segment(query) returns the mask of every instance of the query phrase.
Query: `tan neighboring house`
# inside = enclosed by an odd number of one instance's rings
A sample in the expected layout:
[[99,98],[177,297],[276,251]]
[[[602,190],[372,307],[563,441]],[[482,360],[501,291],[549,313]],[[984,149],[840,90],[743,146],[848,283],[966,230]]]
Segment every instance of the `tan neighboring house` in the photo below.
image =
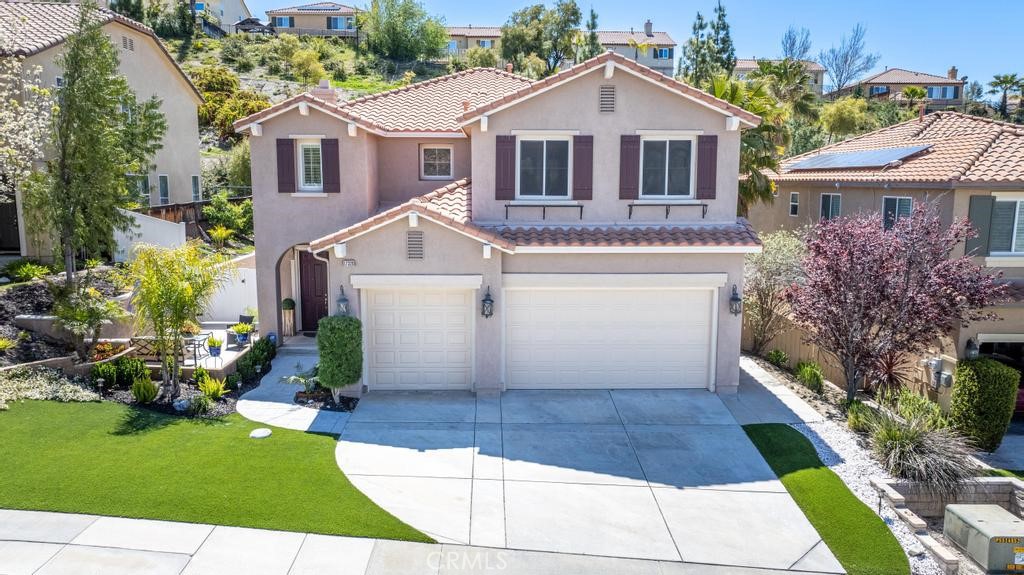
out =
[[451,26],[446,28],[449,38],[447,51],[450,56],[463,57],[468,49],[476,47],[500,50],[501,27],[488,26],[469,26]]
[[896,68],[891,68],[826,95],[831,98],[860,92],[866,98],[881,100],[904,100],[902,90],[909,86],[916,86],[925,89],[927,95],[925,101],[927,111],[945,110],[950,107],[959,107],[963,105],[963,90],[966,79],[958,78],[958,69],[954,66],[947,71],[947,76],[942,76]]
[[[823,92],[824,76],[827,70],[820,64],[811,60],[801,60],[804,68],[810,77],[810,86],[816,95],[822,96]],[[758,62],[765,59],[742,59],[737,59],[733,74],[738,79],[745,79],[750,72],[758,69]],[[780,63],[781,59],[769,59],[773,63]]]
[[[920,382],[931,387],[939,380],[940,400],[948,400],[948,379],[936,380],[935,373],[952,373],[958,359],[964,357],[970,341],[984,354],[1003,356],[1024,365],[1024,235],[1016,232],[1024,228],[1024,127],[955,112],[938,112],[841,142],[783,161],[780,174],[772,175],[778,194],[772,205],[760,204],[750,210],[750,222],[760,234],[782,229],[801,229],[824,219],[866,212],[882,212],[885,227],[910,213],[915,203],[934,201],[945,221],[968,217],[980,235],[966,244],[967,251],[975,255],[975,262],[1003,275],[1010,288],[1012,300],[997,308],[1001,321],[975,323],[956,332],[924,360],[939,359],[937,371],[919,362],[911,368]],[[791,332],[771,345],[787,349],[793,359],[820,359],[799,343],[799,334]],[[832,367],[834,381],[842,381],[839,370]]]
[[253,17],[244,0],[197,0],[195,8],[200,17],[206,15],[208,21],[212,22],[225,33],[234,33],[240,31],[235,28],[236,24]]
[[294,299],[296,329],[311,333],[326,314],[348,313],[363,320],[364,362],[363,384],[369,390],[463,389],[484,392],[515,388],[697,388],[733,393],[738,385],[741,319],[731,295],[742,288],[744,254],[760,251],[760,242],[748,224],[735,216],[741,131],[759,124],[760,118],[615,53],[606,53],[538,82],[500,70],[477,68],[351,101],[336,102],[334,91],[325,87],[290,98],[235,124],[251,143],[259,310],[263,332],[282,332],[282,300]]
[[360,10],[354,7],[334,2],[318,2],[266,11],[269,21],[269,25],[278,33],[287,33],[301,35],[334,36],[358,38],[358,31],[356,17]]
[[[161,110],[167,122],[167,133],[153,160],[154,166],[150,173],[128,175],[152,205],[189,202],[201,195],[199,140],[197,110],[203,100],[199,92],[153,32],[146,26],[105,9],[98,11],[103,27],[118,53],[121,72],[140,100],[155,96],[161,100]],[[0,2],[0,33],[9,34],[15,47],[15,53],[25,57],[27,66],[40,66],[43,85],[59,86],[62,81],[62,71],[55,62],[65,40],[76,30],[79,12],[78,5],[46,2],[15,2],[4,0]],[[20,195],[14,206],[0,206],[0,249],[33,257],[49,255],[22,225],[22,209]]]

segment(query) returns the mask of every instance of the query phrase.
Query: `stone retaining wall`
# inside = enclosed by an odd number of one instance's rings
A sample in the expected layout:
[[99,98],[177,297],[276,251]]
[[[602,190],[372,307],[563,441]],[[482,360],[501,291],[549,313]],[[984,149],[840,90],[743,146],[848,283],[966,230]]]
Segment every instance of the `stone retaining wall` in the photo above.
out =
[[962,492],[954,497],[946,498],[927,492],[918,484],[903,482],[893,482],[888,485],[903,496],[906,507],[923,517],[944,517],[945,505],[954,503],[965,504],[996,504],[1024,519],[1024,483],[1010,478],[993,477],[982,478],[965,486]]

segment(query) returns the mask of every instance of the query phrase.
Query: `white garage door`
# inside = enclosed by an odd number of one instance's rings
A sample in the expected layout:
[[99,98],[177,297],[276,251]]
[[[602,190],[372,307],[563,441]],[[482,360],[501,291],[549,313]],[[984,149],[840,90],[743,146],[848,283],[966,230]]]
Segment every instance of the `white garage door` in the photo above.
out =
[[472,336],[473,304],[472,291],[459,289],[409,289],[389,290],[367,289],[367,341],[368,385],[371,390],[470,389],[472,380]]
[[652,290],[618,289],[510,289],[506,291],[506,357],[509,388],[704,388],[709,386],[712,352],[712,325],[713,289],[663,289]]

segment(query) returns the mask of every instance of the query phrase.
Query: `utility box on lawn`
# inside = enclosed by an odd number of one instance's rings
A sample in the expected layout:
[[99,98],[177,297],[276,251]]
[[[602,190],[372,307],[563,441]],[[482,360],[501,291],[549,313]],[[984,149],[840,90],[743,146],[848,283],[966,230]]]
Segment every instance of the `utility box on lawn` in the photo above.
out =
[[1024,521],[998,505],[990,504],[949,504],[945,509],[943,532],[945,536],[959,547],[990,574],[1024,574]]

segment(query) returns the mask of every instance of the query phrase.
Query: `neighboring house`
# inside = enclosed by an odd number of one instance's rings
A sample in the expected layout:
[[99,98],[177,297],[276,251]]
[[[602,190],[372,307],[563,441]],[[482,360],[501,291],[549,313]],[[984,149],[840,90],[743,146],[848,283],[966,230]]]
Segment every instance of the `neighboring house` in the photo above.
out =
[[954,66],[948,70],[946,77],[896,68],[891,68],[826,95],[831,98],[858,93],[867,98],[882,100],[904,100],[902,90],[910,85],[924,88],[927,94],[925,102],[927,111],[944,110],[950,107],[959,107],[963,105],[963,90],[965,79],[958,78],[958,69]]
[[[654,31],[651,20],[646,20],[642,31],[636,31],[631,28],[629,31],[609,31],[601,30],[597,31],[599,43],[606,49],[625,56],[670,77],[674,76],[675,66],[675,41],[665,32]],[[644,50],[639,48],[645,46]]]
[[335,36],[357,38],[357,24],[356,17],[360,10],[354,7],[333,2],[319,2],[309,4],[270,10],[266,12],[271,27],[278,33],[288,33],[300,35]]
[[[810,77],[810,86],[814,92],[820,97],[823,93],[823,89],[824,77],[826,70],[821,64],[811,60],[802,60],[804,68]],[[763,59],[737,59],[733,73],[736,78],[741,79],[745,79],[750,72],[758,69],[758,61]],[[776,59],[771,59],[771,63],[778,63],[782,60]]]
[[234,27],[236,32],[240,33],[259,34],[274,34],[275,30],[266,22],[264,22],[254,17],[250,17],[236,23]]
[[294,298],[299,331],[313,332],[320,318],[344,310],[362,320],[365,354],[363,382],[370,389],[447,389],[689,387],[734,392],[738,383],[741,317],[730,312],[730,295],[742,289],[744,254],[761,251],[750,225],[736,217],[740,130],[759,125],[760,118],[614,53],[606,53],[538,82],[496,69],[473,69],[347,102],[334,102],[334,91],[324,87],[288,99],[234,124],[251,143],[260,331],[281,332],[281,300]]
[[234,33],[240,31],[236,28],[237,24],[252,17],[251,13],[244,0],[199,0],[194,3],[197,14],[206,21],[216,26],[225,33]]
[[[777,196],[773,204],[760,204],[750,209],[750,221],[760,234],[781,229],[801,229],[824,219],[866,212],[882,212],[885,227],[910,213],[915,203],[927,201],[935,202],[944,220],[968,216],[980,235],[967,243],[966,249],[977,256],[975,262],[1002,274],[1010,286],[1013,300],[997,308],[1002,321],[980,322],[957,330],[941,349],[942,371],[952,372],[958,358],[964,357],[968,339],[981,346],[982,353],[997,353],[1024,363],[1024,232],[1024,186],[1024,127],[954,112],[938,112],[834,144],[784,161],[779,174],[770,174],[777,186]],[[926,382],[932,374],[917,364],[917,375]]]
[[463,57],[469,48],[478,47],[492,49],[500,49],[501,27],[475,27],[469,24],[468,26],[446,27],[449,37],[449,41],[447,51],[450,56]]
[[[160,110],[166,118],[167,130],[161,146],[153,158],[154,167],[149,173],[127,175],[152,205],[190,202],[201,193],[199,142],[197,108],[203,101],[199,92],[153,32],[146,26],[105,9],[100,9],[98,15],[118,54],[121,72],[140,101],[155,96],[161,100]],[[46,85],[56,86],[62,82],[62,71],[55,62],[64,42],[76,29],[79,16],[79,5],[47,2],[14,2],[5,0],[0,3],[0,33],[10,34],[17,55],[24,56],[27,65],[41,67],[41,80]],[[32,238],[18,222],[22,220],[21,197],[14,207],[0,207],[0,250],[20,252],[23,256],[49,256],[48,250]]]

